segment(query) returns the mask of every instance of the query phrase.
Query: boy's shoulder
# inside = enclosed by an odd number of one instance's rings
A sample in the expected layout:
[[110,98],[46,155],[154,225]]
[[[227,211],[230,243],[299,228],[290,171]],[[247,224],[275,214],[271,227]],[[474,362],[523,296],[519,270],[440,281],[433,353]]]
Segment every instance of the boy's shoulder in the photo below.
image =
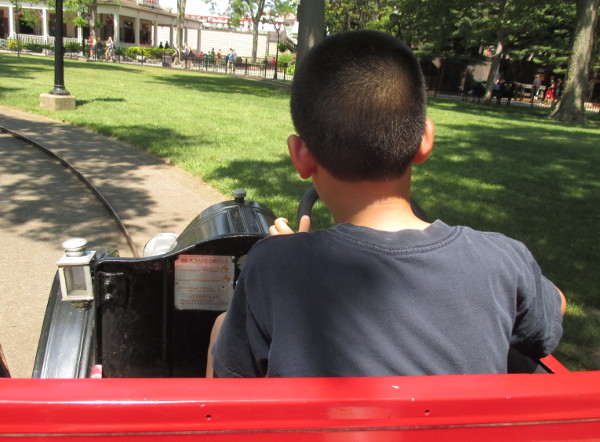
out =
[[521,242],[498,232],[482,231],[466,226],[451,226],[437,220],[424,230],[403,230],[396,232],[385,232],[348,224],[337,225],[327,229],[306,233],[298,233],[291,235],[278,235],[265,237],[256,243],[249,254],[259,261],[270,260],[277,262],[297,257],[337,255],[344,252],[367,251],[399,256],[420,255],[430,253],[451,256],[472,249],[476,254],[492,257],[503,257],[509,260],[519,258],[528,262],[533,258],[527,247]]

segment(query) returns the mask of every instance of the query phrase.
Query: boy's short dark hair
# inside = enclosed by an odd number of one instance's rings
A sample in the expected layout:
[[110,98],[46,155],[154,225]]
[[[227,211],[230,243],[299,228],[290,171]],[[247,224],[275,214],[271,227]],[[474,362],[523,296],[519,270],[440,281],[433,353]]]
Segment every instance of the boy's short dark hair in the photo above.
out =
[[421,142],[424,132],[426,112],[426,96],[423,77],[419,64],[409,48],[397,38],[375,31],[352,31],[334,35],[327,38],[308,52],[299,65],[293,82],[291,96],[291,113],[296,130],[318,162],[336,178],[347,181],[371,180],[378,181],[396,178],[402,175],[412,160]]

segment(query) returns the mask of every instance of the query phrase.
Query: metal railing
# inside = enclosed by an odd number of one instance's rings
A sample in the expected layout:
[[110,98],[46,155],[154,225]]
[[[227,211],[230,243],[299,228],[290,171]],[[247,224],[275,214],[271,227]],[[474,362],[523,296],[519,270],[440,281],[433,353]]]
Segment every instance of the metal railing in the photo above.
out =
[[270,60],[265,60],[258,62],[251,62],[249,58],[238,58],[234,64],[233,68],[229,67],[224,59],[220,61],[214,60],[209,56],[200,57],[196,56],[189,57],[187,61],[184,59],[175,60],[170,52],[163,52],[161,60],[145,56],[132,57],[122,54],[114,54],[113,61],[118,63],[138,65],[144,65],[201,72],[229,74],[236,75],[284,80],[293,80],[293,75],[288,72],[288,64],[279,66],[275,70],[275,64]]
[[[53,36],[44,37],[44,36],[28,34],[14,34],[9,37],[9,39],[18,39],[19,42],[23,44],[27,43],[40,44],[45,44],[54,45],[55,37]],[[72,42],[76,43],[80,43],[80,40],[76,38],[64,37],[63,39],[63,43]]]

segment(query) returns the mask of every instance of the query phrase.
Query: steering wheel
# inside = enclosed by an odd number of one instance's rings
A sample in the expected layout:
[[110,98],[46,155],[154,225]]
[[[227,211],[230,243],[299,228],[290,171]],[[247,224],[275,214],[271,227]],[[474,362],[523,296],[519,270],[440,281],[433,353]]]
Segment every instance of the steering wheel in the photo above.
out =
[[[298,225],[302,216],[306,215],[310,216],[312,212],[312,209],[315,203],[319,198],[317,191],[312,184],[306,191],[300,200],[297,212],[297,221]],[[424,211],[418,204],[418,203],[411,198],[410,201],[411,208],[414,214],[420,219],[426,222],[429,222],[426,215]]]

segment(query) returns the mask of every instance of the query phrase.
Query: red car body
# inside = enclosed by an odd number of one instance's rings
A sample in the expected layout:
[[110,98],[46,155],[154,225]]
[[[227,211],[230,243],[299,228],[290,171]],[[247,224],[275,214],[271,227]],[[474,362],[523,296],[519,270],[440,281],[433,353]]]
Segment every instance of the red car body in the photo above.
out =
[[482,440],[489,441],[526,440],[600,440],[600,372],[568,372],[551,357],[543,361],[556,370],[553,374],[465,375],[365,378],[251,379],[0,379],[0,438],[90,441],[103,439],[124,440],[141,437],[145,440],[260,441],[278,440],[295,441],[313,441]]

